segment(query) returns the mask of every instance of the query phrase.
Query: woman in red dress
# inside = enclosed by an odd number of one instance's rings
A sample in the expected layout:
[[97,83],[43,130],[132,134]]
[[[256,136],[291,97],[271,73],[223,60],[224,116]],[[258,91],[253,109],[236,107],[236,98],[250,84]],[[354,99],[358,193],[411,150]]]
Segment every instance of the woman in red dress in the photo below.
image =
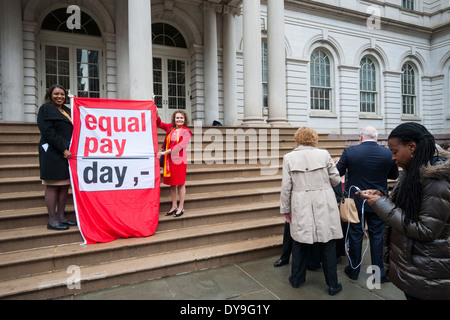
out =
[[[186,192],[185,181],[186,181],[187,159],[187,147],[192,135],[192,131],[187,128],[189,124],[189,120],[185,111],[179,110],[172,115],[171,124],[162,123],[162,122],[159,116],[157,120],[157,126],[167,132],[163,146],[163,151],[158,153],[158,159],[164,156],[164,170],[163,183],[170,186],[170,190],[172,201],[172,208],[167,214],[167,216],[181,217],[184,213],[184,204]],[[179,195],[180,200],[179,207],[177,204],[177,190]]]

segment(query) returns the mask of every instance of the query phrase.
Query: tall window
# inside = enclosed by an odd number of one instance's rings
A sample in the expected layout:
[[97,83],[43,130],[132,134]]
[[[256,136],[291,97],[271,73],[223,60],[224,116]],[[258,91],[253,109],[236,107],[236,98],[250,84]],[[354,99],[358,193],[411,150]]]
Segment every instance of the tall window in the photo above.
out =
[[[101,32],[99,27],[93,19],[87,14],[81,11],[81,29],[68,30],[66,21],[69,17],[64,7],[53,11],[46,16],[41,26],[44,36],[42,42],[43,63],[45,64],[45,76],[43,76],[43,89],[45,90],[55,84],[59,84],[70,90],[72,94],[81,97],[100,98],[101,94],[101,76],[102,50],[97,48],[101,45]],[[94,47],[89,48],[82,43],[80,35],[88,35],[90,43],[96,42],[93,37],[97,37],[99,44]]]
[[263,75],[262,73],[263,89],[263,106],[268,109],[268,57],[267,42],[263,40],[262,45],[262,69]]
[[64,47],[45,45],[45,56],[46,88],[48,88],[54,84],[59,84],[68,89],[70,88],[70,51],[68,47]]
[[312,54],[311,59],[310,73],[311,75],[311,109],[316,110],[320,110],[331,111],[331,96],[332,92],[331,81],[331,65],[330,60],[327,54],[323,51],[317,50]]
[[100,86],[99,63],[99,51],[93,50],[80,49],[76,49],[77,53],[77,75],[78,95],[79,97],[100,98]]
[[186,63],[183,61],[168,59],[168,89],[169,105],[169,109],[186,109]]
[[[155,56],[153,59],[154,85],[155,102],[158,108],[163,109],[171,114],[171,110],[181,109],[186,110],[187,106],[187,97],[188,93],[187,84],[187,70],[188,66],[187,61],[183,60]],[[164,52],[172,49],[171,48],[179,48],[186,49],[187,45],[186,41],[177,28],[165,23],[157,23],[152,24],[153,44],[164,46],[169,48],[164,48]]]
[[402,7],[406,9],[415,10],[415,0],[402,0]]
[[377,109],[377,76],[376,67],[373,61],[369,58],[366,57],[361,60],[360,79],[360,111],[366,113],[376,113]]
[[404,115],[415,115],[416,111],[416,81],[415,70],[411,64],[407,63],[403,65],[402,72],[402,106],[403,110],[402,111]]

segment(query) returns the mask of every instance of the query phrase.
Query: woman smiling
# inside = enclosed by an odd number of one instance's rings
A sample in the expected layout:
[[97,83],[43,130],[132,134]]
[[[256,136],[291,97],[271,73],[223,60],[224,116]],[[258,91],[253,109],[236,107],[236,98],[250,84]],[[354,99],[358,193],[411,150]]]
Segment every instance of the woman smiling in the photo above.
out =
[[53,85],[48,91],[45,97],[45,102],[39,110],[37,121],[38,126],[42,135],[39,145],[39,155],[41,179],[46,187],[45,198],[49,216],[47,229],[59,231],[67,230],[71,226],[76,226],[76,223],[69,220],[65,217],[65,210],[70,184],[70,178],[68,161],[72,156],[69,149],[73,131],[73,127],[70,115],[72,111],[63,104],[66,102],[67,92],[63,87],[58,85]]
[[[187,169],[187,147],[192,135],[192,131],[186,127],[189,125],[189,120],[186,112],[182,110],[173,112],[171,124],[162,123],[161,119],[158,116],[157,123],[158,127],[166,131],[166,135],[163,146],[163,151],[158,153],[157,158],[159,159],[164,156],[164,170],[163,183],[170,186],[170,192],[172,200],[172,207],[167,214],[167,216],[181,217],[184,213],[184,204],[186,192],[186,187],[185,185]],[[180,201],[179,206],[177,203],[177,192],[178,190]]]

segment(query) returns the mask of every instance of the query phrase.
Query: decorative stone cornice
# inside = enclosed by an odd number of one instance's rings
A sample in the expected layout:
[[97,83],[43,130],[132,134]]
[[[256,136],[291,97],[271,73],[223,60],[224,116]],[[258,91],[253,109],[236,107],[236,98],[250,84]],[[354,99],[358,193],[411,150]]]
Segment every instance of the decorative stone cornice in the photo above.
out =
[[211,10],[215,10],[217,12],[216,13],[225,15],[228,14],[232,14],[236,16],[240,16],[242,14],[242,10],[240,6],[224,4],[225,3],[218,3],[206,1],[204,1],[200,6],[204,12]]

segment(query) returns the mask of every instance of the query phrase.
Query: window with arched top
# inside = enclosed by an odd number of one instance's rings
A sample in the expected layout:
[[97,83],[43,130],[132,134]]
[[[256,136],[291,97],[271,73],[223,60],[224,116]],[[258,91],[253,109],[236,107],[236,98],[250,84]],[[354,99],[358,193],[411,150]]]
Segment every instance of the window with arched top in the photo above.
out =
[[376,66],[373,60],[368,57],[364,57],[361,61],[360,66],[360,112],[365,113],[376,113],[377,111],[378,92],[377,87],[377,71]]
[[153,44],[173,47],[180,48],[187,48],[186,42],[182,34],[178,30],[178,29],[168,24],[164,23],[156,23],[152,24],[152,28]]
[[99,26],[92,17],[77,6],[73,6],[70,10],[66,7],[51,11],[43,20],[41,26],[41,32],[40,36],[43,68],[42,81],[42,90],[43,92],[52,85],[58,84],[63,86],[76,96],[80,97],[101,98],[104,90],[103,84],[105,79],[102,74],[103,60],[103,42]]
[[152,24],[152,28],[153,60],[154,99],[160,115],[164,122],[169,122],[174,110],[185,110],[190,114],[190,78],[189,74],[190,70],[189,65],[189,53],[187,49],[187,43],[181,32],[175,27],[169,24],[160,22]]
[[310,71],[311,100],[311,109],[315,110],[332,111],[332,90],[331,67],[331,61],[327,53],[321,50],[315,50],[311,56]]
[[416,113],[417,96],[416,95],[417,90],[416,77],[416,72],[414,67],[409,63],[405,63],[402,68],[402,75],[401,79],[402,83],[402,111],[403,115],[415,115]]
[[72,27],[68,24],[68,20],[71,19],[72,13],[67,13],[67,8],[61,8],[53,11],[45,17],[41,25],[41,29],[46,30],[69,33],[75,34],[79,34],[93,36],[102,36],[101,31],[98,25],[93,18],[82,10],[79,11],[79,15],[80,21],[76,21],[76,26]]

